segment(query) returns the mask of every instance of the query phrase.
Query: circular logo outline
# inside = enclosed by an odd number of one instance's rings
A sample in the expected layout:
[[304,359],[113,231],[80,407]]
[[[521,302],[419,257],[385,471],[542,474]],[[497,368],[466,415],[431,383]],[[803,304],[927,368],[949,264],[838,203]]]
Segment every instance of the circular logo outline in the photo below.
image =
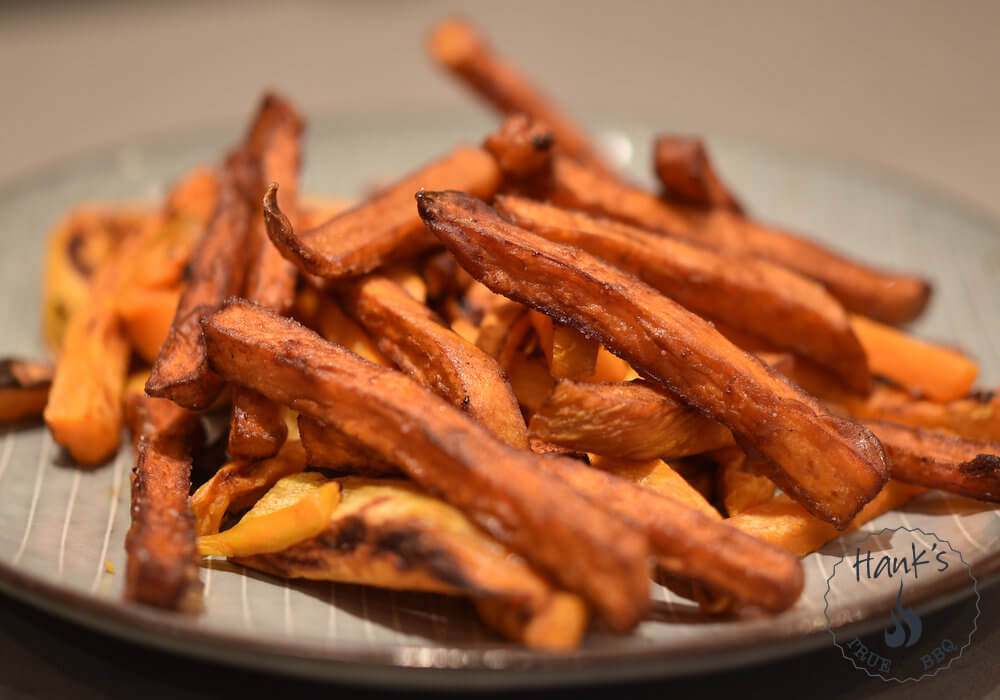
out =
[[877,531],[870,532],[863,538],[851,544],[858,547],[871,538],[889,532],[905,531],[912,534],[917,533],[936,540],[948,546],[951,551],[958,555],[961,562],[966,568],[972,583],[976,611],[972,621],[972,628],[966,641],[958,650],[958,654],[950,659],[947,664],[939,666],[932,671],[922,674],[918,679],[911,676],[901,679],[891,676],[887,678],[880,673],[873,673],[865,666],[859,666],[852,656],[848,655],[838,640],[829,616],[831,582],[836,574],[837,566],[844,562],[847,556],[846,550],[834,564],[830,575],[826,580],[826,589],[824,593],[824,615],[827,630],[842,657],[850,662],[855,669],[862,670],[871,678],[878,678],[887,683],[892,682],[903,684],[910,682],[918,683],[927,678],[932,678],[942,671],[948,670],[964,653],[965,649],[971,646],[973,637],[978,630],[978,619],[981,614],[981,596],[978,590],[978,581],[974,575],[970,564],[966,562],[961,552],[952,545],[950,541],[941,537],[935,533],[924,531],[921,527],[913,528],[903,526],[885,527]]

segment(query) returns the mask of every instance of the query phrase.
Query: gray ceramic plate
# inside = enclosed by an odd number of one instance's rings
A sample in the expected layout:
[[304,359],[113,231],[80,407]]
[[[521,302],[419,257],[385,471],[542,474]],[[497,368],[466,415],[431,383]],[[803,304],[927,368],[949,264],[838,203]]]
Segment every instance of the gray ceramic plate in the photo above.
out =
[[[984,584],[1000,567],[1000,512],[966,500],[930,494],[805,558],[806,590],[797,606],[779,617],[720,622],[701,618],[695,607],[659,586],[652,586],[653,615],[626,638],[594,633],[580,651],[564,656],[537,654],[500,641],[479,624],[464,601],[413,594],[390,593],[345,585],[287,583],[218,563],[203,570],[206,613],[196,617],[164,614],[122,602],[123,541],[128,525],[128,480],[132,456],[127,448],[113,462],[91,472],[72,468],[40,426],[0,430],[0,587],[10,594],[99,629],[143,643],[228,662],[300,674],[380,684],[474,686],[569,683],[717,669],[800,652],[829,642],[824,611],[826,580],[832,566],[853,540],[884,527],[919,527],[951,540]],[[1000,383],[1000,309],[996,304],[1000,241],[995,225],[925,192],[869,172],[768,150],[712,141],[724,171],[756,212],[876,262],[925,272],[938,289],[932,307],[915,330],[931,338],[956,339],[982,362],[984,384]],[[0,328],[4,329],[3,353],[38,354],[40,266],[46,231],[63,210],[77,201],[152,198],[191,164],[211,161],[239,136],[235,129],[121,147],[53,167],[0,188],[0,235],[5,253],[0,259]],[[361,183],[406,170],[462,139],[477,140],[492,124],[482,121],[395,116],[326,122],[313,128],[307,150],[307,191],[353,195]],[[835,625],[871,626],[889,607],[896,589],[876,586],[830,607]],[[613,145],[639,178],[645,178],[652,132],[636,126],[604,134]],[[939,579],[909,591],[911,604],[929,610],[969,592],[961,578]]]

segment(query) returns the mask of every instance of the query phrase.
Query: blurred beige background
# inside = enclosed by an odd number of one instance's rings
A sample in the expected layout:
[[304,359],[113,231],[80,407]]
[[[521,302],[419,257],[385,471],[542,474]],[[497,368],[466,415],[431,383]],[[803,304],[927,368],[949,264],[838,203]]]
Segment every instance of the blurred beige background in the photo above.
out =
[[[710,2],[504,2],[464,4],[458,11],[483,25],[501,51],[513,57],[562,103],[582,114],[652,120],[668,129],[718,134],[872,163],[937,187],[1000,216],[1000,3],[989,0],[954,2],[910,0],[785,0]],[[338,111],[411,113],[478,109],[453,83],[437,73],[423,55],[424,34],[434,20],[456,9],[454,3],[381,0],[374,2],[105,2],[0,3],[0,181],[63,156],[142,136],[221,123],[241,124],[263,86],[281,87],[315,116]]]

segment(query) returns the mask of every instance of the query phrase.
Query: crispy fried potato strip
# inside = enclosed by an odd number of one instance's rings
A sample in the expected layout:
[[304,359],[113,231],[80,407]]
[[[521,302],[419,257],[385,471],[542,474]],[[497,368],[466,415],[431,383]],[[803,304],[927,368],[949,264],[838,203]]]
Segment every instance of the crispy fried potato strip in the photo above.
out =
[[[249,243],[252,251],[246,273],[244,297],[281,313],[287,313],[292,306],[298,269],[270,243],[262,215],[261,199],[269,182],[279,182],[283,185],[278,201],[285,211],[297,211],[298,175],[301,158],[301,136],[304,126],[303,119],[286,99],[272,93],[264,97],[248,146],[255,161],[256,186],[251,194],[254,214]],[[273,456],[285,441],[287,433],[280,407],[261,396],[244,389],[237,389],[233,391],[228,452],[238,457],[261,458]]]
[[347,311],[364,326],[377,343],[380,351],[419,383],[463,410],[507,444],[523,449],[528,449],[527,430],[515,396],[500,366],[494,358],[454,333],[427,307],[407,294],[401,287],[385,277],[370,276],[350,285],[342,295]]
[[182,288],[178,286],[162,289],[140,290],[132,294],[120,295],[117,301],[117,310],[123,324],[126,336],[131,346],[142,359],[151,364],[155,362],[161,348],[169,333],[182,292]]
[[555,650],[577,647],[586,628],[587,610],[579,596],[560,591],[509,550],[469,521],[459,510],[399,480],[378,480],[349,477],[328,481],[318,474],[306,473],[280,482],[241,522],[262,520],[295,505],[310,493],[338,484],[343,496],[320,534],[280,552],[239,558],[242,564],[281,576],[352,583],[398,590],[413,590],[471,597],[484,621],[505,636],[530,646]]
[[867,425],[882,443],[889,462],[893,479],[988,501],[1000,501],[1000,444],[967,440],[918,428],[901,426],[879,421],[865,421]]
[[196,521],[196,534],[200,536],[217,533],[227,513],[249,508],[279,480],[289,475],[303,471],[306,467],[306,453],[301,442],[289,440],[274,457],[262,460],[237,460],[228,463],[221,468],[191,496],[190,505]]
[[881,488],[888,476],[882,449],[869,431],[854,422],[832,414],[815,400],[758,361],[729,343],[711,325],[625,273],[577,249],[554,243],[510,224],[484,203],[463,193],[418,192],[418,207],[428,227],[441,239],[470,274],[505,296],[544,312],[594,338],[628,362],[639,373],[664,385],[672,394],[731,429],[739,444],[766,457],[768,476],[818,516],[843,528]]
[[200,590],[194,519],[188,503],[192,454],[202,439],[201,427],[197,416],[167,400],[132,394],[128,398],[126,411],[137,454],[132,476],[131,527],[126,537],[127,565],[125,587],[125,599],[167,609],[194,609],[200,607]]
[[361,443],[336,428],[301,414],[298,418],[298,427],[301,442],[305,450],[307,463],[312,466],[344,472],[351,472],[369,476],[379,476],[396,475],[400,473],[398,468]]
[[576,246],[634,275],[694,313],[760,337],[780,349],[794,352],[827,367],[859,392],[869,390],[871,381],[865,351],[852,329],[849,318],[839,303],[817,284],[783,268],[764,261],[735,257],[610,220],[574,212],[520,197],[497,196],[496,209],[519,226],[555,242]]
[[54,374],[54,368],[48,363],[16,358],[2,358],[0,362],[0,423],[12,422],[28,418],[40,417],[48,400]]
[[555,134],[557,148],[562,152],[603,171],[610,171],[584,132],[570,117],[555,106],[512,65],[494,52],[477,30],[464,21],[452,18],[439,23],[432,32],[429,43],[430,54],[437,62],[457,76],[482,98],[504,114],[523,113],[549,126]]
[[[800,557],[807,555],[843,534],[830,524],[813,516],[786,494],[779,494],[767,502],[752,507],[725,521],[732,526],[757,539],[782,548]],[[891,480],[873,500],[869,502],[853,520],[847,529],[853,530],[881,515],[904,505],[927,490],[922,487]]]
[[744,213],[739,201],[728,189],[716,172],[701,138],[672,134],[658,136],[654,148],[654,170],[668,197],[683,203],[706,208],[720,207],[739,213]]
[[849,310],[892,324],[902,323],[917,317],[926,306],[932,288],[926,281],[912,276],[881,271],[861,264],[796,235],[761,225],[725,209],[714,209],[708,212],[687,212],[616,178],[557,154],[553,159],[550,181],[544,197],[557,205],[623,221],[630,224],[702,244],[722,252],[767,260],[811,278],[820,283]]
[[395,184],[355,207],[337,215],[314,229],[296,232],[277,200],[278,187],[270,187],[265,202],[264,212],[271,241],[285,257],[307,273],[328,279],[348,277],[370,272],[388,261],[434,246],[436,242],[426,231],[412,205],[413,193],[423,188],[454,187],[473,192],[479,196],[490,197],[500,185],[501,174],[494,158],[483,149],[464,146],[410,174]]
[[679,402],[654,385],[643,381],[623,383],[589,383],[561,380],[556,383],[552,392],[536,410],[530,421],[529,436],[580,452],[591,452],[606,456],[635,460],[647,460],[663,457],[680,457],[710,451],[733,443],[732,432],[718,422]]
[[321,338],[302,326],[241,300],[230,300],[202,324],[213,367],[229,380],[247,386],[306,415],[332,425],[396,464],[420,485],[441,495],[475,522],[568,587],[587,598],[615,630],[628,630],[638,622],[647,604],[647,544],[641,532],[540,468],[541,457],[507,446],[465,414],[400,373],[371,364]]

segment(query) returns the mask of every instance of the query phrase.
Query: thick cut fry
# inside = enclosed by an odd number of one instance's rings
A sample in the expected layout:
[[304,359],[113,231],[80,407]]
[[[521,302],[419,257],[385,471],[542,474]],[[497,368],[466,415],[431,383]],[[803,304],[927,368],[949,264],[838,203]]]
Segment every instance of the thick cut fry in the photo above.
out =
[[581,128],[540,93],[514,66],[498,56],[474,28],[459,19],[448,19],[437,25],[431,34],[429,46],[431,56],[441,65],[456,75],[492,106],[505,114],[523,113],[549,126],[556,137],[556,149],[605,172],[608,168]]
[[604,457],[599,455],[589,455],[591,467],[607,472],[621,479],[650,490],[684,504],[709,516],[718,519],[722,517],[698,490],[692,487],[686,479],[662,459],[658,459],[642,461]]
[[77,463],[90,466],[102,463],[117,451],[121,439],[123,394],[130,352],[121,322],[114,309],[115,294],[128,256],[121,250],[102,266],[93,282],[87,303],[76,310],[67,327],[44,415],[55,442],[65,447]]
[[299,415],[298,422],[300,439],[305,450],[307,463],[311,466],[371,476],[386,476],[399,474],[398,468],[361,443],[336,428],[304,415]]
[[11,422],[28,418],[40,417],[47,402],[54,374],[53,367],[47,363],[15,358],[2,358],[0,362],[0,423]]
[[194,519],[188,503],[192,454],[201,440],[201,427],[197,416],[169,401],[140,395],[130,395],[127,408],[128,422],[138,452],[132,476],[131,527],[126,537],[127,565],[125,588],[125,599],[168,609],[188,609],[200,607],[200,589]]
[[938,401],[949,401],[965,397],[972,388],[978,373],[977,364],[960,352],[919,340],[895,329],[856,315],[851,317],[851,323],[867,354],[872,372],[885,377],[917,393]]
[[867,421],[865,423],[880,440],[888,458],[893,479],[988,501],[1000,501],[1000,443],[971,441],[918,428],[907,427],[879,421]]
[[429,228],[441,239],[470,274],[505,296],[544,312],[594,338],[628,362],[640,374],[665,386],[673,395],[730,428],[741,445],[766,457],[768,476],[818,516],[843,528],[887,480],[887,467],[878,441],[862,426],[828,412],[820,404],[759,361],[730,344],[710,324],[616,268],[574,248],[557,244],[508,223],[483,202],[464,194],[421,192],[417,196],[419,210]]
[[719,503],[721,502],[728,516],[732,517],[751,508],[769,501],[773,498],[776,490],[773,482],[765,476],[755,473],[749,468],[746,454],[736,447],[717,451],[714,455],[717,465],[716,483]]
[[465,512],[469,518],[573,590],[582,593],[615,629],[628,630],[638,622],[647,603],[647,548],[643,534],[539,468],[543,458],[507,446],[465,414],[400,373],[373,365],[334,345],[291,320],[281,318],[241,300],[231,300],[202,324],[213,366],[227,379],[251,388],[306,415],[336,427],[398,466],[421,486],[434,491]]
[[330,279],[354,276],[369,272],[390,260],[434,246],[436,242],[426,231],[412,205],[412,194],[424,188],[455,187],[489,198],[500,185],[501,174],[494,158],[481,148],[459,147],[444,157],[418,170],[367,201],[334,217],[316,228],[297,233],[280,208],[275,187],[269,188],[264,210],[270,240],[285,257],[307,273]]
[[[755,538],[786,550],[800,557],[809,554],[843,534],[830,524],[813,516],[786,494],[779,494],[766,503],[755,506],[727,520],[730,525]],[[853,530],[881,515],[904,505],[927,490],[922,487],[891,480],[873,500],[868,503],[849,525],[848,530]]]
[[664,188],[667,196],[680,202],[706,208],[719,207],[742,213],[742,207],[736,197],[731,193],[715,171],[702,140],[688,136],[669,134],[658,137],[654,149],[654,170]]
[[303,471],[306,467],[306,453],[300,441],[288,441],[273,458],[258,461],[240,460],[230,462],[221,468],[191,496],[190,505],[196,521],[196,534],[200,536],[217,533],[227,512],[241,510],[251,506],[282,478]]
[[555,141],[553,133],[548,127],[533,120],[524,114],[515,114],[506,119],[499,130],[491,134],[483,143],[483,147],[494,156],[500,168],[504,173],[517,177],[528,177],[543,170],[550,162],[552,149]]
[[162,346],[168,336],[182,292],[180,287],[159,289],[139,290],[135,293],[119,297],[117,301],[117,310],[123,324],[125,333],[130,344],[140,357],[151,364],[155,362]]
[[[250,241],[251,252],[243,297],[282,313],[287,313],[292,306],[298,270],[269,242],[259,203],[267,183],[281,182],[280,205],[287,211],[297,211],[298,175],[301,157],[301,134],[304,126],[303,121],[288,101],[272,93],[264,98],[248,142],[256,166],[257,186],[252,194],[254,215]],[[280,408],[260,395],[241,389],[233,391],[228,452],[237,457],[262,458],[274,455],[286,439],[287,433]]]
[[730,430],[718,422],[677,401],[653,385],[642,381],[623,383],[589,383],[561,380],[530,419],[529,436],[580,452],[591,452],[606,456],[634,460],[647,460],[663,457],[680,457],[709,451],[731,444],[733,439]]
[[472,597],[485,622],[509,638],[540,648],[567,649],[577,646],[587,625],[586,605],[576,596],[556,589],[526,563],[470,522],[459,510],[398,480],[376,480],[351,477],[328,481],[318,474],[305,473],[279,482],[243,520],[252,523],[300,501],[304,496],[336,483],[342,490],[342,500],[333,512],[324,531],[315,537],[278,553],[240,558],[242,564],[281,576],[345,582],[398,590],[414,590]]
[[200,326],[201,318],[224,299],[242,289],[247,237],[249,228],[249,211],[246,201],[238,190],[235,173],[227,173],[220,188],[218,205],[207,230],[191,259],[189,281],[179,301],[168,336],[160,351],[146,387],[147,393],[152,396],[168,398],[180,405],[193,410],[206,409],[222,391],[223,381],[208,367]]
[[345,309],[361,323],[376,341],[380,351],[419,383],[463,410],[507,444],[523,449],[528,449],[527,430],[513,392],[496,360],[452,331],[428,308],[408,295],[399,285],[384,277],[370,276],[350,285],[343,295]]
[[693,312],[709,320],[721,322],[769,341],[775,347],[808,357],[831,370],[859,392],[869,390],[871,381],[865,353],[844,310],[821,286],[790,271],[767,262],[717,253],[711,250],[612,221],[518,197],[499,196],[496,203],[497,210],[517,225],[555,242],[576,246],[625,270]]
[[544,195],[554,204],[620,220],[630,224],[696,242],[721,252],[767,260],[811,278],[820,283],[849,310],[892,324],[899,324],[917,317],[925,307],[931,292],[929,283],[916,277],[881,271],[852,261],[815,243],[791,234],[761,225],[724,209],[714,209],[706,213],[688,213],[618,179],[556,154],[553,159],[549,186]]
[[794,605],[805,583],[800,564],[779,550],[747,536],[713,516],[647,489],[566,458],[544,456],[540,462],[546,470],[564,480],[585,495],[602,502],[625,518],[639,525],[649,535],[651,548],[663,570],[693,579],[738,599],[772,611],[780,611]]

